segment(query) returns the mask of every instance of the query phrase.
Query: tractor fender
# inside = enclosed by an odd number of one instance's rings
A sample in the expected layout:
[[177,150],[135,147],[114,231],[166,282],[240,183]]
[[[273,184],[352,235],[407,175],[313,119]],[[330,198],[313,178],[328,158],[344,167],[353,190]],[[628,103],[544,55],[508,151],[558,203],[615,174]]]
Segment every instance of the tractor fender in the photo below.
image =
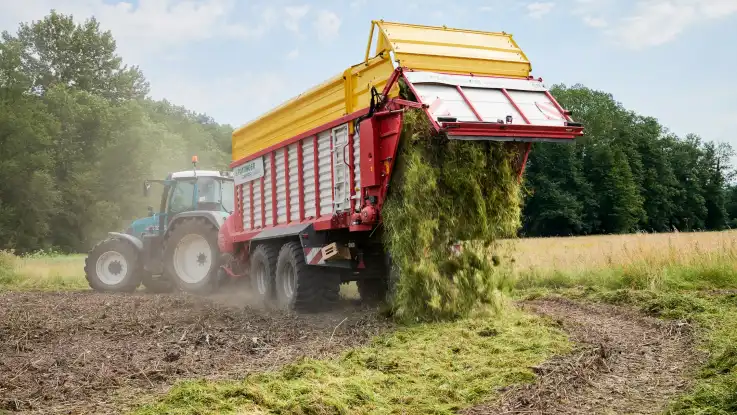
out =
[[139,254],[143,251],[143,243],[140,239],[135,236],[129,234],[116,232],[108,232],[109,236],[127,241],[128,242],[135,247]]
[[225,221],[226,217],[220,212],[210,211],[189,211],[191,212],[186,212],[175,215],[170,221],[165,234],[169,234],[172,229],[173,229],[175,224],[182,219],[187,218],[203,218],[209,221],[215,228],[219,230]]

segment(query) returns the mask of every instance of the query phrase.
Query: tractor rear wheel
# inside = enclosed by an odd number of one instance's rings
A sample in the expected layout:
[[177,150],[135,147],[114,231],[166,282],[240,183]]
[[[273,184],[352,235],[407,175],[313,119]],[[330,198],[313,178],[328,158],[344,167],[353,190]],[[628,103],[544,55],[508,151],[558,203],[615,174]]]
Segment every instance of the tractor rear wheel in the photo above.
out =
[[276,303],[280,308],[302,312],[313,312],[327,309],[339,300],[340,279],[337,274],[330,272],[321,273],[317,268],[306,264],[302,247],[296,242],[288,242],[282,246],[277,260],[275,285]]
[[106,292],[134,292],[140,284],[142,275],[139,268],[139,259],[137,250],[129,243],[123,240],[115,238],[109,238],[95,245],[86,259],[84,267],[86,278],[90,287],[97,291]]
[[220,253],[217,241],[218,229],[207,220],[202,218],[187,218],[176,224],[165,241],[164,256],[166,274],[171,276],[178,287],[183,291],[200,294],[208,294],[214,291],[217,285]]

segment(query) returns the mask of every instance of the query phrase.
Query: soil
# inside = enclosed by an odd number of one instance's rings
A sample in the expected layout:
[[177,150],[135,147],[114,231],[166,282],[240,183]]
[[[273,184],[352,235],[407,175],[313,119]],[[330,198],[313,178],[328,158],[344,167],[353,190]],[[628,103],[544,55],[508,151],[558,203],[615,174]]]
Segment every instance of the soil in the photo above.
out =
[[375,309],[361,309],[352,303],[330,313],[299,316],[244,307],[237,296],[199,297],[184,294],[170,295],[135,294],[129,295],[104,294],[92,292],[52,293],[0,293],[0,411],[53,414],[116,413],[139,402],[141,396],[161,393],[176,380],[191,378],[239,378],[251,372],[271,370],[302,357],[326,357],[357,346],[390,328],[390,323],[380,317]]
[[523,303],[523,307],[551,319],[567,333],[577,345],[571,353],[556,357],[539,367],[531,368],[539,375],[536,383],[510,388],[504,392],[499,400],[461,411],[464,415],[506,414],[661,414],[671,400],[689,388],[689,376],[703,357],[694,348],[691,326],[684,322],[668,322],[645,316],[633,310],[603,304],[583,303],[562,299],[548,299]]

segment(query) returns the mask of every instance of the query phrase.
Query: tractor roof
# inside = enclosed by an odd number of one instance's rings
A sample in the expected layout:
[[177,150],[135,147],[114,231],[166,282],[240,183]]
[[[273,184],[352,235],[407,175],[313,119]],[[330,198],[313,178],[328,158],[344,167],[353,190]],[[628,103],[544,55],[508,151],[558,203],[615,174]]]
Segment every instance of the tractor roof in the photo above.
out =
[[[230,179],[232,177],[229,172],[225,172],[210,170],[197,170],[196,173],[197,177],[210,177],[225,178]],[[187,170],[185,171],[175,172],[171,174],[171,179],[187,178],[191,178],[195,177],[195,171],[191,170]]]

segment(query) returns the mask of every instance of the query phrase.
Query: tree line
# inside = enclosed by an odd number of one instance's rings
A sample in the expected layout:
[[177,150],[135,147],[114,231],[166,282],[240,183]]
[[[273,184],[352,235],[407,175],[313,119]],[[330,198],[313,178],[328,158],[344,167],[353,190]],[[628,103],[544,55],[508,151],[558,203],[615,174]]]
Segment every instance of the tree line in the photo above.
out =
[[[191,155],[197,154],[202,166],[225,169],[230,159],[230,136],[233,126],[219,124],[208,116],[148,97],[149,85],[139,68],[126,66],[116,52],[116,43],[110,32],[102,31],[94,18],[76,24],[71,16],[52,12],[41,20],[20,24],[15,34],[3,32],[0,38],[0,232],[0,250],[12,249],[20,253],[50,248],[71,252],[84,252],[109,231],[122,229],[129,220],[145,215],[147,205],[158,202],[144,199],[140,185],[145,178],[162,178],[167,172],[188,169]],[[627,111],[608,94],[577,85],[572,87],[555,86],[552,92],[586,127],[586,136],[573,145],[535,144],[525,175],[524,225],[521,234],[528,236],[572,235],[650,231],[725,229],[737,216],[737,189],[728,185],[733,174],[729,161],[733,150],[727,145],[707,142],[692,134],[681,138],[667,131],[657,120]]]
[[729,161],[735,152],[728,144],[705,141],[693,133],[680,137],[670,132],[654,118],[643,116],[627,110],[609,94],[577,85],[570,87],[555,85],[551,91],[564,107],[571,110],[576,121],[584,123],[585,136],[572,145],[537,144],[530,155],[525,178],[528,191],[525,198],[523,236],[551,236],[628,233],[639,231],[651,232],[713,230],[720,230],[733,226],[737,213],[737,188],[730,184],[734,173]]
[[156,200],[143,200],[142,181],[146,178],[163,178],[166,172],[189,168],[191,155],[198,155],[201,165],[214,168],[228,168],[231,126],[220,125],[208,117],[168,103],[147,98],[149,85],[139,68],[126,66],[115,52],[116,44],[111,34],[101,30],[95,18],[76,25],[72,17],[52,12],[47,17],[32,23],[22,23],[15,34],[3,32],[0,39],[0,195],[0,249],[13,249],[20,253],[51,248],[73,252],[84,252],[109,231],[122,229],[125,222],[145,214],[148,203],[157,206]]

